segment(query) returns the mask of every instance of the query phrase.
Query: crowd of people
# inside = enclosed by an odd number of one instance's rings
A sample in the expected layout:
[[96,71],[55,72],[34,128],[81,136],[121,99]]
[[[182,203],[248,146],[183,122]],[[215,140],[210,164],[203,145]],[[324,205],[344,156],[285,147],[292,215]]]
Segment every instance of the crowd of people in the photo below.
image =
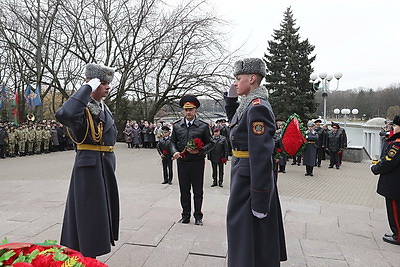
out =
[[[347,146],[347,137],[345,129],[340,127],[339,123],[335,122],[331,122],[331,124],[325,124],[321,125],[322,121],[320,118],[315,120],[312,120],[306,123],[306,128],[304,128],[306,142],[304,150],[300,153],[292,158],[293,160],[291,165],[297,165],[299,166],[304,165],[306,168],[305,176],[313,176],[313,167],[321,167],[321,162],[326,159],[326,155],[329,155],[329,163],[328,168],[332,168],[341,169],[343,151]],[[280,152],[282,150],[281,145],[282,132],[286,122],[278,119],[276,122],[276,133],[274,138],[276,143],[276,147]],[[284,153],[279,153],[279,160],[275,171],[285,173],[286,171],[286,165],[289,157]]]
[[48,153],[52,152],[70,150],[74,149],[73,144],[69,136],[66,128],[60,123],[56,121],[49,121],[45,120],[40,122],[28,121],[22,123],[17,126],[16,125],[3,122],[0,123],[0,158],[4,158],[8,157],[10,158],[18,156],[28,156],[36,154]]

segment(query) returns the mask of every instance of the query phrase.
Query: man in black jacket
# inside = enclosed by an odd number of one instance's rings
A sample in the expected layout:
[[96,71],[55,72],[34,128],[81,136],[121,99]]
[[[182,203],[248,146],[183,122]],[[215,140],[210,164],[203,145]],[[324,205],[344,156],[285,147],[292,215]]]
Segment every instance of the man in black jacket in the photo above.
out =
[[400,181],[399,177],[400,167],[400,115],[396,115],[393,121],[394,127],[393,125],[394,134],[388,139],[389,145],[386,151],[377,164],[371,166],[371,170],[375,175],[379,174],[380,175],[378,184],[377,193],[385,197],[387,212],[387,216],[392,233],[383,235],[383,241],[400,246]]
[[[225,137],[221,135],[221,128],[217,127],[213,129],[213,135],[212,139],[214,143],[214,147],[208,154],[208,158],[211,162],[212,168],[212,172],[213,184],[210,186],[213,187],[219,185],[219,187],[223,187],[224,165],[227,161],[228,155],[228,143]],[[218,175],[218,180],[216,179]]]
[[162,127],[163,137],[159,139],[159,142],[157,142],[156,148],[160,156],[161,156],[163,168],[163,174],[164,180],[161,184],[172,184],[173,173],[172,164],[172,156],[170,146],[170,129],[168,126],[164,126]]
[[194,209],[195,225],[203,226],[203,214],[201,210],[203,199],[203,190],[204,178],[205,156],[213,147],[213,143],[210,132],[209,125],[203,121],[198,119],[196,115],[200,103],[196,97],[192,95],[186,95],[181,98],[179,104],[184,110],[184,118],[174,122],[171,138],[171,151],[174,159],[177,159],[178,175],[180,190],[180,198],[182,209],[182,219],[178,222],[185,223],[189,223],[191,214],[191,187],[193,187],[194,199]]
[[0,158],[5,158],[5,150],[7,142],[8,134],[2,123],[0,123]]

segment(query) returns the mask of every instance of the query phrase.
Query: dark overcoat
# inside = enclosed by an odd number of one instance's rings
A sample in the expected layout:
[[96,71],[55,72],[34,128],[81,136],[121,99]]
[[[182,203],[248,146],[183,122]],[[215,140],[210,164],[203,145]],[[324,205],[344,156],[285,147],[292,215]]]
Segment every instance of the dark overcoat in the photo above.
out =
[[173,156],[171,151],[170,144],[170,137],[168,136],[169,137],[164,137],[160,138],[158,144],[157,142],[156,148],[159,154],[160,155],[164,155],[163,160],[171,160],[172,156]]
[[[274,148],[275,120],[273,112],[265,94],[261,94],[264,98],[252,98],[257,96],[257,92],[263,89],[258,88],[247,96],[248,105],[243,105],[235,112],[237,105],[237,98],[231,98],[225,97],[227,115],[230,122],[230,138],[232,149],[240,151],[248,151],[249,157],[232,157],[230,194],[227,212],[228,265],[232,267],[271,266],[279,266],[281,261],[287,260],[281,209],[273,172],[273,160],[272,156]],[[268,215],[264,218],[260,219],[253,215],[253,211]],[[246,108],[240,112],[240,108],[244,106]]]
[[387,198],[394,200],[400,201],[400,179],[399,175],[400,171],[400,133],[397,133],[388,139],[389,143],[391,141],[385,153],[385,156],[381,158],[377,164],[372,166],[371,170],[375,175],[379,174],[380,175],[377,189],[377,193]]
[[318,134],[314,131],[308,131],[307,129],[306,136],[306,140],[307,140],[305,149],[303,153],[303,165],[310,166],[316,166],[316,157],[317,147],[316,143],[318,140]]
[[221,159],[224,158],[227,160],[228,158],[228,146],[227,139],[225,138],[226,137],[221,135],[217,137],[213,135],[212,139],[214,143],[214,148],[208,153],[207,158],[212,162],[217,163],[221,163]]
[[[118,240],[119,220],[119,200],[117,183],[115,175],[116,160],[113,152],[106,152],[82,150],[77,150],[66,204],[60,244],[79,251],[85,256],[93,257],[109,253],[115,240]],[[87,117],[85,110],[89,102],[91,106],[95,105],[95,101],[89,97],[92,91],[90,85],[83,85],[75,94],[68,99],[56,113],[56,117],[60,122],[68,127],[75,141],[80,142],[84,140],[83,144],[98,144],[92,139],[90,127],[87,126]],[[107,146],[112,146],[116,143],[117,130],[111,113],[107,107],[97,115],[92,114],[95,127],[103,120],[104,128],[101,144]],[[86,135],[87,128],[90,132]]]
[[327,145],[326,147],[330,150],[328,151],[337,152],[343,148],[343,142],[342,137],[339,131],[339,130],[335,132],[331,130],[331,131],[328,132]]
[[134,128],[133,126],[132,131],[132,143],[136,145],[140,144],[142,143],[141,136],[141,129],[139,128]]

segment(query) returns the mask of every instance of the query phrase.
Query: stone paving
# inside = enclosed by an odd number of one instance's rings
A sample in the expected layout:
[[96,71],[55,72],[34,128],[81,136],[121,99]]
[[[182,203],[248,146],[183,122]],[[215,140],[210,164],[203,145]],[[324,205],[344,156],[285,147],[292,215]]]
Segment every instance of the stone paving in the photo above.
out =
[[[383,197],[376,194],[376,184],[378,177],[371,174],[369,170],[369,163],[355,163],[345,162],[340,170],[328,169],[326,160],[321,168],[316,168],[313,177],[304,176],[305,167],[288,165],[287,172],[279,175],[278,182],[284,219],[288,256],[288,261],[281,266],[400,266],[400,247],[384,243],[381,238],[388,230]],[[229,162],[226,168],[226,180],[223,188],[211,188],[211,165],[206,163],[204,206],[204,227],[194,226],[193,217],[190,224],[186,225],[175,223],[180,219],[179,188],[174,176],[173,185],[162,185],[162,166],[155,150],[139,149],[129,149],[122,143],[116,145],[117,163],[117,175],[119,182],[121,209],[121,220],[120,239],[110,253],[98,259],[113,267],[138,266],[226,266],[227,248],[225,223],[226,207],[229,195]],[[64,207],[74,155],[73,150],[42,155],[1,160],[0,193],[0,239],[6,237],[11,242],[41,242],[47,239],[59,240]]]

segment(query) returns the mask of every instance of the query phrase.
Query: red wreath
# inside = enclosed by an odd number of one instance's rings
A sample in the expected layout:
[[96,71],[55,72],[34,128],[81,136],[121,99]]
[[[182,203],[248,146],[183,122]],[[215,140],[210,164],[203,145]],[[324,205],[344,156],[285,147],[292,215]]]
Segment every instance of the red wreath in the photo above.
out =
[[293,114],[293,115],[289,117],[283,130],[282,136],[282,140],[283,150],[291,157],[297,156],[297,155],[301,154],[305,147],[306,143],[305,135],[303,127],[297,114]]

